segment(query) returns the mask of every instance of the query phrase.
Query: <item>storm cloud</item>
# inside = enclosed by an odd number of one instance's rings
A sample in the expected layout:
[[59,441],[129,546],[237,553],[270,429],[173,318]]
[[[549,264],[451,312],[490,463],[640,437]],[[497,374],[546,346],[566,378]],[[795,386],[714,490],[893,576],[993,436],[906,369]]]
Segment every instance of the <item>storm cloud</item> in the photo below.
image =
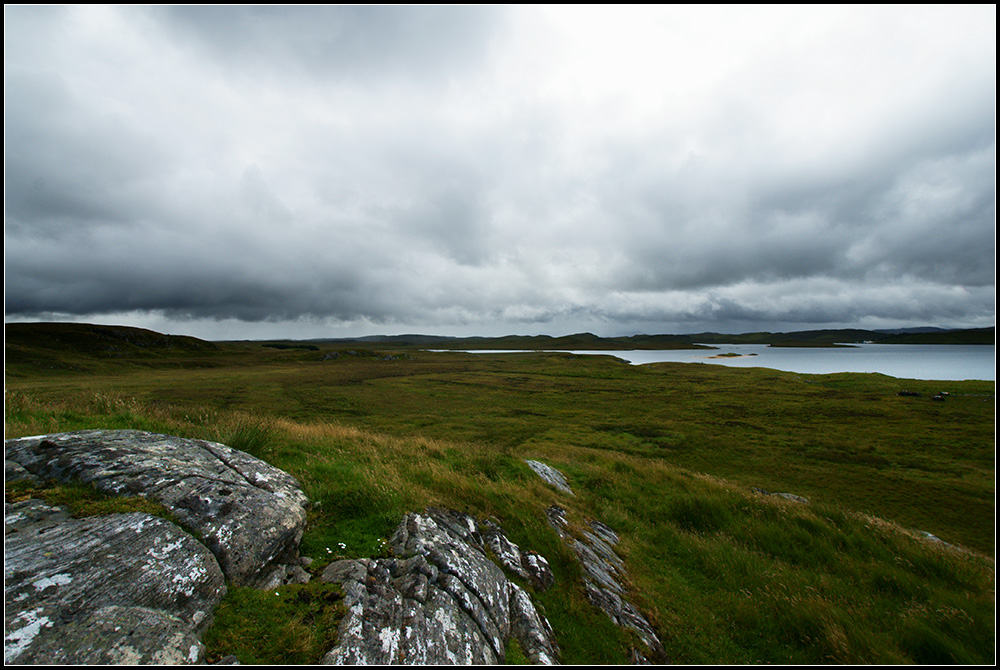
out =
[[303,337],[419,331],[448,334],[681,332],[821,327],[984,326],[995,322],[995,6],[550,8],[408,7],[5,7],[5,314],[8,321],[62,319],[125,323],[206,337]]

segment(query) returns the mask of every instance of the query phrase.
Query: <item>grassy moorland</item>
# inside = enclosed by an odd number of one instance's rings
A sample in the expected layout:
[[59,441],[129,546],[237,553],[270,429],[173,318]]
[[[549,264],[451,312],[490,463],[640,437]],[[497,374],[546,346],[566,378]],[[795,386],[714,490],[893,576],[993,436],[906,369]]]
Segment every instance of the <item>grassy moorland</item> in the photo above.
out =
[[[404,512],[438,504],[498,519],[515,542],[545,554],[557,575],[556,587],[534,596],[555,628],[565,663],[625,663],[630,640],[585,601],[574,559],[545,522],[544,508],[558,502],[575,519],[598,518],[620,533],[633,599],[653,620],[672,660],[678,663],[994,663],[995,657],[995,384],[991,382],[924,382],[867,374],[803,375],[766,370],[687,364],[632,366],[610,357],[549,353],[480,355],[338,348],[333,343],[282,347],[250,343],[207,343],[128,329],[6,327],[5,436],[10,437],[94,427],[142,429],[219,440],[257,455],[299,477],[313,505],[302,549],[318,570],[337,556],[376,556]],[[316,585],[284,589],[279,598],[232,588],[207,638],[212,659],[235,652],[244,663],[309,663],[329,647],[336,620],[335,596]],[[564,472],[577,495],[568,497],[543,484],[522,460],[541,459]],[[762,494],[757,489],[806,496],[808,505]],[[949,544],[928,541],[917,530],[931,533]],[[930,400],[940,390],[950,393],[945,403]],[[903,388],[920,396],[898,396]]]

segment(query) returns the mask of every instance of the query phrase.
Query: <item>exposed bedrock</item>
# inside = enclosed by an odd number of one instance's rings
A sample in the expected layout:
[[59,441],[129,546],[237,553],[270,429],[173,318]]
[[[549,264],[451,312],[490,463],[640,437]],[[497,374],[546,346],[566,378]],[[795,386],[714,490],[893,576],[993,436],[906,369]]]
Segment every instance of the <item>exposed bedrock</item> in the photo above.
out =
[[290,475],[250,455],[218,443],[133,430],[92,430],[7,440],[5,458],[16,462],[30,473],[44,479],[87,481],[101,490],[117,494],[140,495],[161,502],[183,524],[197,534],[215,556],[227,579],[235,585],[267,586],[276,571],[285,575],[296,562],[298,545],[305,527],[307,499],[297,481]]
[[508,580],[502,570],[486,556],[486,546],[502,546],[502,554],[495,553],[499,561],[517,574],[524,574],[535,583],[549,585],[554,581],[543,557],[521,551],[494,523],[479,524],[473,517],[455,512],[432,509],[423,514],[407,514],[389,542],[397,558],[343,560],[329,565],[320,579],[343,585],[348,610],[340,626],[340,642],[324,659],[324,663],[351,664],[485,664],[504,663],[508,640],[517,639],[531,663],[551,664],[556,662],[556,649],[548,622],[539,614],[526,591]]
[[64,509],[33,499],[5,506],[5,636],[4,663],[134,664],[197,663],[205,656],[199,636],[210,622],[212,612],[226,591],[223,574],[210,550],[170,522],[142,513],[109,515],[74,520]]
[[585,528],[575,528],[567,519],[566,511],[557,505],[552,505],[545,511],[549,522],[562,538],[573,550],[583,570],[585,593],[591,604],[605,612],[616,625],[633,631],[644,644],[645,650],[633,650],[633,660],[637,663],[644,663],[649,661],[664,662],[667,656],[654,628],[638,609],[626,598],[627,592],[622,583],[626,575],[625,563],[614,550],[619,541],[617,534],[605,524],[595,520],[590,520]]
[[[160,502],[181,525],[142,512],[75,518],[67,510],[35,498],[5,504],[5,664],[203,664],[206,652],[200,640],[229,584],[267,589],[282,583],[309,581],[297,552],[306,521],[307,499],[294,477],[254,457],[221,444],[133,430],[93,430],[6,440],[5,479],[82,481],[109,493],[146,497]],[[556,664],[559,652],[550,626],[528,593],[545,591],[555,579],[546,559],[511,542],[497,521],[439,509],[405,515],[389,542],[392,557],[338,561],[326,567],[319,579],[343,586],[345,609],[338,642],[321,660],[328,664],[503,664],[514,642],[531,663]],[[656,661],[664,658],[653,628],[625,598],[624,564],[613,550],[619,539],[609,527],[594,522],[582,529],[571,528],[562,509],[554,506],[547,511],[552,524],[582,561],[587,597],[619,624],[636,632]],[[560,472],[545,466],[553,484],[566,483]]]
[[563,474],[555,468],[544,463],[534,460],[525,460],[526,464],[547,483],[551,485],[560,491],[570,495],[574,495]]

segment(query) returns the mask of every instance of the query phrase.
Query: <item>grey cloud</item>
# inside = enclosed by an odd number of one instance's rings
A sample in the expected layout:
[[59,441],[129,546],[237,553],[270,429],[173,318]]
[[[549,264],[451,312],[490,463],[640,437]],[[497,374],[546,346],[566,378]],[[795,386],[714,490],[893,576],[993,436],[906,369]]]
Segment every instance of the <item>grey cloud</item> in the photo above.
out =
[[402,215],[404,229],[403,234],[416,240],[432,241],[448,257],[464,264],[479,264],[489,252],[486,225],[488,214],[475,199],[474,195],[460,192],[448,192],[436,198],[428,198],[417,211],[407,212]]
[[488,43],[501,16],[494,7],[268,6],[171,6],[151,9],[154,16],[163,16],[177,38],[192,40],[213,57],[238,70],[249,65],[286,76],[290,71],[328,80],[397,77],[437,78],[466,69]]
[[64,81],[55,76],[27,76],[18,73],[5,77],[5,116],[8,121],[5,154],[7,196],[5,206],[8,222],[15,226],[43,226],[54,232],[64,225],[117,222],[134,217],[141,205],[129,199],[136,195],[134,188],[157,173],[154,165],[165,158],[155,141],[107,111],[95,110],[87,101],[72,93]]
[[9,252],[7,277],[7,311],[11,314],[50,312],[82,314],[132,310],[160,311],[176,316],[230,318],[254,321],[273,319],[293,319],[304,314],[319,314],[348,319],[377,309],[378,304],[365,304],[357,275],[334,268],[309,276],[290,274],[277,264],[263,264],[260,258],[242,258],[221,252],[218,257],[211,255],[178,254],[176,247],[165,249],[136,240],[123,240],[118,236],[111,236],[118,247],[103,254],[96,252],[85,258],[65,250],[37,249],[28,250],[18,245]]
[[877,158],[878,169],[861,162],[849,180],[835,170],[826,176],[788,174],[765,188],[740,194],[739,182],[730,194],[728,182],[715,186],[687,182],[682,174],[678,189],[672,174],[664,174],[638,190],[626,185],[610,199],[631,204],[618,215],[635,235],[626,237],[636,268],[633,288],[683,289],[721,285],[744,279],[776,279],[822,275],[847,279],[870,276],[885,281],[886,274],[926,276],[944,281],[979,284],[993,281],[995,193],[993,157],[996,151],[991,132],[970,145],[958,144],[956,155],[909,155],[889,163]]
[[[535,83],[533,62],[500,78],[516,24],[506,8],[342,7],[5,8],[6,307],[8,315],[153,313],[176,319],[335,323],[510,328],[626,328],[621,324],[850,323],[890,319],[979,324],[989,320],[995,297],[995,58],[973,69],[967,57],[925,74],[931,94],[910,92],[913,108],[880,106],[870,119],[842,101],[856,123],[850,134],[827,132],[817,106],[840,104],[825,88],[806,88],[805,108],[818,114],[784,133],[786,116],[768,71],[743,70],[744,82],[684,118],[618,114],[623,98],[591,104],[584,97],[556,99],[560,82]],[[669,86],[668,72],[648,86]]]

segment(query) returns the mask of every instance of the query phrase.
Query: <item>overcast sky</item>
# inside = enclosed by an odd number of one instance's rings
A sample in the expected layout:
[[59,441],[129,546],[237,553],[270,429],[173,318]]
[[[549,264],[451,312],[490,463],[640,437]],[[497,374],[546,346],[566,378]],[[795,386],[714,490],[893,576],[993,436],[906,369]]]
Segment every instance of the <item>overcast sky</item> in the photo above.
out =
[[297,338],[413,332],[467,335],[797,330],[816,327],[983,326],[995,324],[996,6],[886,7],[223,7],[5,6],[5,321],[68,320],[131,325],[213,339]]

